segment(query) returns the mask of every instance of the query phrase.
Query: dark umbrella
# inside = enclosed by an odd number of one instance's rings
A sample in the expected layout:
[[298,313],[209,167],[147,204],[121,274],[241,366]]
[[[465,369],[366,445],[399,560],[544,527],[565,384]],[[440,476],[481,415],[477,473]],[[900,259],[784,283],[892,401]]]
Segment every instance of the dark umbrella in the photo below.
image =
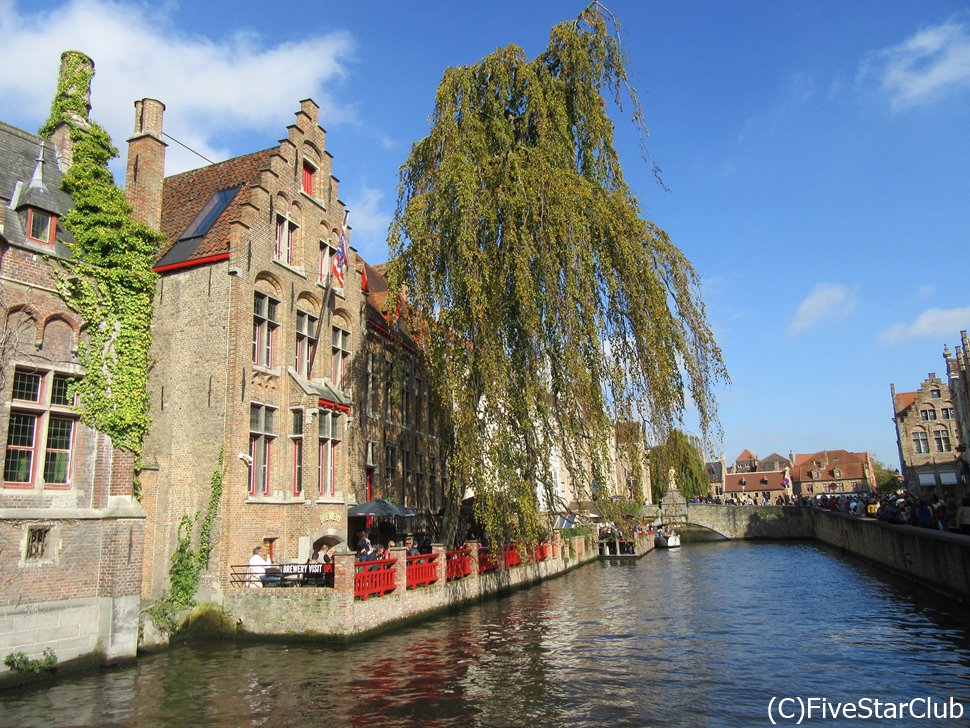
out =
[[412,517],[418,515],[415,511],[393,503],[383,498],[354,506],[348,510],[348,516],[354,517],[365,516],[388,517]]
[[331,547],[344,541],[344,539],[338,535],[324,535],[316,540],[313,544],[313,550],[318,551],[325,547]]

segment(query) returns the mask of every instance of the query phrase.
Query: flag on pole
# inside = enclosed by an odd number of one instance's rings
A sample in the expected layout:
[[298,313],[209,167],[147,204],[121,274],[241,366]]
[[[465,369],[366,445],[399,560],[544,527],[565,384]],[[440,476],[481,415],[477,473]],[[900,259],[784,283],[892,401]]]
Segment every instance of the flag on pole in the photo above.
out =
[[331,270],[335,287],[343,288],[345,281],[345,274],[347,263],[346,240],[347,236],[349,212],[345,211],[342,225],[339,237],[339,243],[331,261]]

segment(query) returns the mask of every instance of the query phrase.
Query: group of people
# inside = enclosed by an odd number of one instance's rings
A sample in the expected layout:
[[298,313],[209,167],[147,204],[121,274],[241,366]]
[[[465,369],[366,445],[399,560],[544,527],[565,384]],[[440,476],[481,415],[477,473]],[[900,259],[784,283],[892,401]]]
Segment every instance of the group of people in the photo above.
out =
[[[374,546],[364,531],[358,531],[357,536],[356,549],[357,561],[382,561],[391,557],[391,549],[396,548],[398,543],[394,540],[389,540],[385,545],[379,542]],[[408,535],[403,542],[407,556],[415,556],[432,553],[432,549],[430,539],[424,538],[419,542],[415,537]]]
[[[261,588],[269,586],[280,586],[283,582],[282,569],[273,563],[272,559],[265,546],[259,545],[253,548],[252,555],[249,560],[246,578],[246,586],[252,588]],[[306,567],[299,574],[298,584],[312,586],[333,586],[333,546],[324,546],[318,550],[314,550],[306,563]],[[320,568],[310,568],[314,565],[320,565]]]

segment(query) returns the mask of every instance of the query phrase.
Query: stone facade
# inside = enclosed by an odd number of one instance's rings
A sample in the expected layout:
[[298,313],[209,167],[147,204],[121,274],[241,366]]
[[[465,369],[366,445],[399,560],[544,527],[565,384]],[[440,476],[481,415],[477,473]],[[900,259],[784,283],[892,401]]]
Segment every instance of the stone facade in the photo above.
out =
[[875,476],[869,452],[854,453],[843,450],[824,450],[805,454],[795,454],[791,474],[793,494],[797,496],[814,497],[824,495],[873,492],[876,488]]
[[944,350],[944,357],[947,367],[948,380],[951,398],[955,411],[955,423],[957,434],[956,450],[959,454],[960,478],[962,493],[967,494],[970,489],[970,429],[970,341],[966,330],[960,332],[960,344],[956,346],[952,357],[947,346]]
[[897,392],[891,384],[898,449],[902,474],[909,489],[916,490],[954,491],[962,481],[959,449],[963,443],[957,426],[956,411],[948,383],[931,372],[917,390],[910,392]]
[[[72,156],[65,124],[58,128],[50,142],[0,122],[0,324],[0,428],[5,442],[0,464],[0,657],[18,651],[36,659],[49,647],[61,662],[95,654],[107,660],[133,657],[136,652],[145,513],[133,498],[133,454],[114,448],[108,437],[81,424],[67,387],[71,378],[84,376],[76,356],[87,324],[66,308],[56,292],[53,271],[58,259],[69,257],[68,234],[58,222],[74,203],[59,187]],[[0,666],[0,679],[8,671]]]

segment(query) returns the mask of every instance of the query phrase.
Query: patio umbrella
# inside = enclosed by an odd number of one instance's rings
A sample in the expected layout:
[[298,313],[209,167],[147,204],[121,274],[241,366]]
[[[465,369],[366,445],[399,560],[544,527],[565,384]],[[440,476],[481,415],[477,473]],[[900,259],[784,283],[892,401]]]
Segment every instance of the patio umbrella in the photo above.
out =
[[412,517],[418,514],[414,511],[382,498],[354,506],[348,510],[348,516],[354,517],[359,516],[394,517]]
[[324,535],[316,540],[313,544],[313,550],[318,551],[324,547],[331,547],[343,542],[344,539],[338,535]]

